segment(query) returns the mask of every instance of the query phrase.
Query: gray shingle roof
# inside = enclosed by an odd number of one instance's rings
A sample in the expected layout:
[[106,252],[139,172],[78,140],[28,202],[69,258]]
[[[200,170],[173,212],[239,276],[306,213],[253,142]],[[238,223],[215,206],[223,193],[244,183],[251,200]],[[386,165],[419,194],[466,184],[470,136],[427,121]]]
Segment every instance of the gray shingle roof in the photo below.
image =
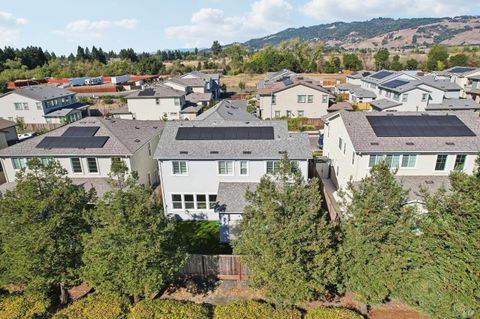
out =
[[0,130],[8,128],[15,126],[16,126],[16,123],[11,121],[0,118]]
[[362,79],[364,77],[368,76],[374,72],[363,70],[362,71],[358,71],[352,72],[353,73],[347,75],[347,78],[358,79]]
[[189,87],[187,86],[196,87],[204,87],[205,85],[205,81],[201,78],[182,78],[176,77],[174,78],[168,79],[168,80],[164,82],[171,82],[182,86]]
[[[458,111],[454,113],[433,112],[400,112],[396,113],[376,112],[340,112],[327,118],[327,122],[334,120],[342,119],[352,142],[356,152],[367,153],[390,152],[414,152],[418,153],[439,152],[460,152],[475,153],[480,150],[480,118],[473,112],[468,111],[466,112]],[[471,130],[476,134],[476,136],[458,137],[460,136],[444,137],[377,137],[366,116],[423,116],[427,115],[452,115],[456,116]]]
[[401,103],[392,101],[387,99],[381,99],[377,100],[374,100],[370,102],[370,105],[375,109],[380,110],[384,110],[401,105],[403,105]]
[[436,104],[431,104],[427,105],[426,110],[446,110],[444,111],[453,110],[480,110],[480,104],[477,103],[471,99],[446,99],[442,102],[444,103]]
[[351,94],[352,94],[359,98],[376,98],[377,96],[374,92],[366,89],[360,88],[352,88],[354,89],[350,90]]
[[204,81],[217,80],[220,78],[220,74],[217,73],[209,74],[198,71],[193,71],[191,72],[190,72],[181,76],[181,78],[184,78],[186,76],[191,75],[204,80]]
[[211,100],[212,100],[212,93],[203,93],[193,92],[186,95],[186,100],[192,103],[207,102]]
[[19,89],[6,94],[18,94],[39,101],[44,101],[52,99],[75,95],[75,93],[64,89],[53,86],[34,86],[36,87],[31,87]]
[[227,100],[223,100],[197,117],[196,120],[209,121],[220,121],[224,120],[237,121],[256,121],[259,119],[251,114],[247,112],[239,106]]
[[[185,91],[176,90],[170,87],[161,85],[160,85],[140,91],[135,92],[131,94],[126,97],[128,99],[142,99],[163,98],[170,98],[181,97],[185,95]],[[153,89],[155,94],[151,95],[147,95],[143,96],[142,97],[141,92],[145,92],[145,90],[149,90],[149,89]]]
[[[208,160],[225,159],[251,159],[249,160],[281,159],[286,150],[290,159],[304,160],[312,158],[308,136],[306,133],[288,133],[287,121],[251,121],[247,122],[239,121],[219,121],[214,124],[210,121],[174,121],[166,123],[154,156],[155,158],[163,160],[184,159],[189,160],[204,159]],[[274,128],[274,134],[275,138],[272,140],[176,140],[175,138],[179,127],[211,127],[215,125],[221,127],[233,127],[244,126],[253,127],[270,126]]]
[[404,189],[409,190],[408,199],[411,201],[422,201],[422,196],[421,189],[423,188],[427,189],[428,193],[433,193],[437,191],[443,186],[448,192],[450,185],[449,176],[395,176],[396,180],[402,184]]
[[218,187],[217,198],[218,206],[215,210],[219,212],[234,213],[242,213],[244,208],[246,204],[245,195],[247,190],[254,191],[256,190],[257,183],[235,182],[220,182]]
[[420,78],[420,84],[418,85],[423,84],[445,91],[460,91],[461,87],[457,84],[448,80],[438,80],[436,79],[432,76],[425,76]]
[[[0,157],[6,157],[47,156],[69,156],[73,155],[112,156],[132,155],[147,142],[160,133],[164,125],[164,121],[145,121],[133,120],[111,119],[105,119],[97,117],[88,117],[83,119],[56,129],[44,134],[0,150]],[[98,126],[99,129],[94,136],[108,136],[109,138],[102,148],[88,148],[84,149],[76,148],[59,148],[45,149],[36,147],[45,137],[52,136],[60,136],[70,127],[80,127],[87,127]]]

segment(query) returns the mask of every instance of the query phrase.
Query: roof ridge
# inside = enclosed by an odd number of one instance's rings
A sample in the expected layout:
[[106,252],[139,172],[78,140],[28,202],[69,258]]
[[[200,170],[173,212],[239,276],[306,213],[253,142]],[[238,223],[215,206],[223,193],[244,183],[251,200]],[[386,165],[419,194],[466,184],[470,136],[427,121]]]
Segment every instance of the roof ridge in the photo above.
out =
[[109,131],[112,136],[116,138],[116,139],[128,152],[133,153],[113,131],[106,125],[106,121],[113,121],[111,120],[102,118],[98,118],[98,119],[102,124],[107,131]]

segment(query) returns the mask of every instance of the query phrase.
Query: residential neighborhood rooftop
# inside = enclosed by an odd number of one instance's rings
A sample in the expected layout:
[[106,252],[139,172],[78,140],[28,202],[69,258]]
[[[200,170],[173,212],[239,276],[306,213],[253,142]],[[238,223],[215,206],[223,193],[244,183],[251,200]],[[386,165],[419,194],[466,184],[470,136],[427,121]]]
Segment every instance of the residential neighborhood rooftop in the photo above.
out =
[[300,85],[306,86],[310,88],[330,94],[330,92],[321,85],[321,82],[311,79],[299,76],[295,76],[281,80],[282,81],[277,81],[271,84],[266,85],[262,88],[258,89],[258,94],[261,96],[267,96],[284,90],[293,87]]
[[260,119],[251,114],[241,107],[230,101],[223,100],[205,112],[199,115],[195,120],[210,121],[222,121],[226,120],[231,121],[256,121]]
[[444,99],[443,103],[435,104],[430,104],[426,106],[426,110],[430,111],[435,110],[441,110],[439,111],[446,110],[444,111],[453,110],[480,110],[480,104],[476,103],[474,100],[470,99]]
[[15,90],[5,94],[5,95],[14,93],[39,101],[43,101],[74,95],[75,93],[55,86],[49,85],[47,86],[34,86]]
[[[147,142],[160,133],[164,125],[164,121],[147,121],[112,119],[105,119],[97,117],[89,117],[61,127],[39,136],[24,141],[4,149],[0,150],[0,157],[15,157],[42,156],[99,155],[108,155],[112,156],[119,155],[132,155]],[[78,140],[79,147],[69,146],[75,144]],[[72,143],[72,138],[79,138]]]
[[245,194],[247,190],[255,191],[258,183],[244,182],[220,182],[218,188],[217,200],[218,204],[216,211],[224,213],[242,212],[246,204],[245,196],[239,196],[239,194]]
[[448,80],[442,80],[436,79],[432,76],[425,76],[420,78],[420,82],[426,85],[445,91],[460,91],[461,87],[457,84]]
[[160,98],[172,98],[185,96],[185,91],[176,90],[170,87],[162,85],[157,85],[157,86],[144,89],[145,90],[138,91],[131,94],[126,97],[128,99],[139,99]]
[[170,82],[175,83],[182,86],[187,87],[204,87],[205,85],[205,81],[201,78],[187,78],[176,77],[169,79],[165,82]]
[[[353,144],[355,151],[363,153],[380,152],[468,152],[477,153],[480,149],[480,118],[472,112],[463,112],[459,111],[454,113],[442,112],[398,112],[393,113],[377,112],[336,112],[326,119],[327,123],[334,118],[341,117]],[[376,126],[375,122],[383,122]]]
[[379,100],[374,100],[370,102],[370,104],[374,109],[383,110],[390,109],[390,108],[402,105],[401,103],[393,101],[386,99],[377,99]]

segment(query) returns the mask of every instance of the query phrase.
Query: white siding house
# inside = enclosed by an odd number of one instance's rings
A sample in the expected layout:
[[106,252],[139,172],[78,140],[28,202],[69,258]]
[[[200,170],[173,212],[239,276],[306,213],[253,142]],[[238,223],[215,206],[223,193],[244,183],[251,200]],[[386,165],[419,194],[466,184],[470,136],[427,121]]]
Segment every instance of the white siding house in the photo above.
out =
[[81,110],[84,106],[77,102],[74,92],[51,86],[37,86],[33,87],[24,88],[9,92],[0,97],[0,117],[11,121],[20,120],[27,124],[45,124],[49,123],[64,124],[78,120],[82,118]]
[[[290,159],[296,161],[301,172],[306,179],[308,175],[308,161],[311,157],[310,147],[307,135],[302,133],[288,133],[286,121],[271,121],[265,122],[257,120],[247,113],[243,115],[241,110],[235,111],[239,119],[225,120],[223,114],[216,114],[230,104],[219,104],[216,108],[205,112],[202,120],[183,122],[167,122],[163,131],[155,155],[158,162],[164,201],[165,214],[184,220],[221,220],[222,232],[221,240],[226,241],[234,236],[236,223],[241,217],[245,203],[244,194],[249,187],[253,191],[264,174],[272,174],[279,169],[279,161],[282,157],[283,152],[287,152]],[[247,137],[240,139],[234,134],[241,131],[247,133]],[[255,134],[268,134],[260,137]],[[243,119],[248,116],[249,122]]]
[[[368,175],[372,166],[382,161],[386,161],[393,169],[397,170],[397,176],[411,189],[410,194],[411,201],[420,201],[419,186],[425,186],[431,190],[437,189],[443,183],[448,186],[448,176],[455,168],[470,174],[474,171],[476,157],[480,148],[480,119],[472,112],[458,112],[452,113],[439,112],[417,113],[385,113],[341,112],[330,116],[325,119],[324,148],[324,155],[330,159],[330,179],[324,183],[332,183],[336,189],[346,189],[349,181],[357,182]],[[447,125],[451,127],[449,131],[444,130]]]
[[109,176],[112,160],[123,160],[131,172],[136,172],[141,183],[145,185],[154,185],[159,183],[158,169],[157,164],[153,157],[153,153],[158,143],[160,133],[164,123],[160,121],[142,121],[114,119],[110,120],[101,118],[91,117],[70,124],[51,131],[43,135],[32,138],[4,149],[0,151],[0,161],[5,173],[7,183],[3,189],[14,187],[18,170],[24,169],[28,160],[35,157],[45,161],[54,160],[60,163],[74,183],[96,188],[98,193],[103,193],[110,188],[106,180]]

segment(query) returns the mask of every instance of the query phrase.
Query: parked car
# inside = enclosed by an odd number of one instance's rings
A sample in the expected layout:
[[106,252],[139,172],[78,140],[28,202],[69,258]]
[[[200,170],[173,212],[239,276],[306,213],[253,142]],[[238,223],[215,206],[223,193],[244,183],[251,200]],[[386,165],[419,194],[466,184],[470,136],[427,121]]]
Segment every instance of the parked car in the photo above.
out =
[[21,141],[34,137],[38,135],[40,135],[36,132],[26,132],[18,135],[18,140]]

